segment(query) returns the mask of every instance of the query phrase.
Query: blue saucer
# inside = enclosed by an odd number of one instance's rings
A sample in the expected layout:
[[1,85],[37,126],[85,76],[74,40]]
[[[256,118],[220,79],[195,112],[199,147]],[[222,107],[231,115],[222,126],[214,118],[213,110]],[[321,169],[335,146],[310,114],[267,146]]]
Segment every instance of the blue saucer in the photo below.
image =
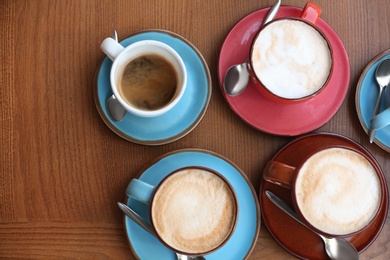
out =
[[141,40],[155,40],[163,42],[175,49],[184,61],[187,71],[187,86],[185,91],[183,97],[175,107],[163,115],[152,118],[143,118],[127,113],[124,119],[120,122],[113,121],[109,116],[106,109],[106,101],[112,94],[109,77],[112,61],[106,56],[100,66],[99,65],[95,76],[94,97],[96,106],[99,113],[103,120],[110,129],[123,138],[129,141],[140,144],[149,145],[158,145],[173,142],[186,135],[196,127],[203,117],[207,109],[211,96],[211,76],[207,64],[197,49],[190,43],[180,36],[171,32],[162,30],[149,30],[135,33],[124,39],[121,43],[124,47]]
[[[143,171],[137,178],[152,185],[156,185],[169,173],[179,168],[187,166],[204,166],[215,170],[221,173],[230,182],[234,189],[238,199],[239,205],[239,215],[236,228],[230,240],[220,249],[204,257],[207,259],[243,259],[247,258],[253,249],[256,243],[260,229],[260,211],[256,193],[252,185],[243,172],[231,162],[219,155],[209,151],[197,149],[185,149],[166,154],[152,162],[150,167]],[[176,255],[162,244],[159,240],[144,230],[129,218],[125,217],[124,221],[125,229],[133,254],[140,259],[157,259],[172,260],[176,259]],[[127,205],[133,209],[146,220],[149,220],[148,206],[132,199],[127,199]]]
[[[361,124],[365,132],[368,134],[368,130],[370,126],[370,121],[373,116],[375,106],[379,93],[379,87],[376,81],[375,76],[375,71],[380,62],[386,59],[390,58],[390,49],[385,51],[378,55],[370,61],[363,71],[359,80],[357,87],[355,99],[357,113]],[[386,151],[390,153],[390,127],[386,127],[376,132],[376,138],[374,142],[380,147]],[[381,102],[380,112],[386,109],[384,102]]]

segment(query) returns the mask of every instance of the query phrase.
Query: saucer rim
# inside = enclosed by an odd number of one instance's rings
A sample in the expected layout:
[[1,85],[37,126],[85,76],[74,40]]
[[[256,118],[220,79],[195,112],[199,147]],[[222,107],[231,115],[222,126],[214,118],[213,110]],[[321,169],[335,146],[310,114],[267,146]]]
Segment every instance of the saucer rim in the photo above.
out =
[[[363,247],[357,250],[359,254],[366,250],[374,242],[381,232],[386,223],[389,207],[389,191],[386,179],[383,170],[373,155],[363,146],[352,139],[346,136],[340,134],[327,132],[314,132],[312,133],[306,134],[294,139],[277,151],[270,161],[275,159],[287,149],[293,145],[296,145],[304,139],[313,138],[319,138],[322,136],[326,136],[328,137],[346,141],[350,145],[356,148],[369,156],[376,165],[380,171],[379,175],[383,182],[384,190],[382,191],[381,210],[379,210],[376,216],[372,221],[378,220],[379,215],[383,215],[378,224],[373,223],[371,222],[368,226],[374,225],[377,227],[370,238],[366,239],[367,243],[363,244]],[[261,180],[259,192],[258,196],[262,210],[262,216],[263,222],[267,229],[270,233],[274,240],[287,252],[292,255],[301,259],[306,259],[307,256],[303,256],[293,251],[284,243],[276,238],[274,233],[269,226],[269,222],[265,216],[264,209],[267,207],[264,207],[262,199],[263,199],[266,188],[264,188],[264,184],[265,180],[262,178]],[[352,243],[353,237],[358,237],[360,233],[366,231],[360,231],[345,238]],[[324,253],[324,258],[326,255]]]
[[[360,94],[363,87],[363,82],[365,79],[369,70],[381,59],[386,56],[390,55],[390,49],[386,49],[371,59],[364,68],[360,75],[357,85],[356,91],[355,94],[355,107],[358,117],[360,123],[363,129],[367,135],[369,130],[364,121],[363,115],[361,109],[361,104],[360,100],[361,100]],[[375,137],[374,142],[375,144],[385,151],[390,153],[390,145],[388,146],[376,138]]]
[[100,103],[98,91],[98,78],[100,74],[100,69],[106,57],[103,53],[98,63],[94,72],[93,89],[93,93],[95,106],[99,114],[103,121],[109,128],[112,131],[120,137],[126,140],[137,144],[151,146],[155,146],[167,144],[174,142],[184,137],[193,131],[203,119],[208,109],[212,94],[212,79],[209,67],[205,59],[199,50],[189,41],[182,36],[174,32],[162,29],[145,29],[143,30],[139,30],[124,36],[123,38],[119,39],[119,42],[138,35],[146,33],[158,33],[167,35],[178,39],[189,47],[194,50],[204,70],[206,76],[205,79],[207,83],[205,87],[207,90],[207,95],[205,100],[205,104],[199,114],[195,119],[193,123],[189,125],[177,134],[170,136],[166,138],[141,140],[127,134],[114,125],[118,122],[112,122],[104,112],[102,106],[105,105]]
[[[349,91],[350,79],[350,67],[348,54],[342,41],[334,29],[325,21],[321,18],[319,18],[329,30],[333,38],[332,42],[336,42],[339,46],[340,52],[343,56],[340,58],[336,57],[341,60],[345,60],[345,62],[341,62],[340,66],[345,71],[343,76],[346,78],[344,89],[339,93],[341,97],[338,102],[331,105],[337,109],[329,109],[323,113],[324,120],[317,120],[319,122],[314,124],[308,125],[304,128],[300,127],[296,127],[294,131],[283,129],[279,127],[267,128],[263,127],[249,118],[245,113],[236,109],[240,107],[229,100],[235,97],[231,97],[225,93],[223,85],[224,79],[220,72],[221,70],[221,63],[222,51],[225,47],[228,38],[231,34],[240,24],[245,22],[246,19],[250,19],[250,16],[258,15],[263,20],[266,14],[262,15],[259,13],[266,12],[270,7],[266,7],[250,13],[244,16],[236,23],[232,27],[227,34],[221,46],[218,61],[218,82],[223,96],[231,109],[241,120],[258,131],[278,136],[296,136],[308,133],[321,127],[330,121],[336,114],[339,111],[345,100]],[[301,11],[304,9],[299,7],[290,5],[283,5],[279,8],[287,12],[294,12]],[[291,16],[296,17],[293,15],[280,15],[277,19]],[[273,101],[273,107],[277,107],[278,103]],[[303,104],[311,100],[309,100],[300,102]],[[329,39],[329,37],[326,33],[325,37]],[[317,95],[320,96],[322,92]],[[343,66],[346,64],[345,69]],[[266,100],[266,97],[262,98]],[[311,120],[315,122],[316,120]]]
[[[253,185],[249,179],[243,171],[233,162],[228,158],[222,155],[212,151],[200,148],[182,148],[184,149],[179,149],[165,153],[155,158],[146,164],[137,174],[135,178],[139,178],[150,168],[164,159],[169,157],[173,155],[184,153],[191,152],[209,155],[217,159],[223,160],[237,171],[243,179],[248,187],[253,198],[254,203],[256,207],[256,230],[252,239],[251,244],[243,259],[248,259],[251,254],[256,246],[260,233],[261,225],[262,221],[260,203],[258,199],[258,195]],[[134,256],[138,258],[140,257],[136,252],[131,242],[130,241],[130,237],[127,231],[127,226],[126,217],[124,214],[123,219],[124,226],[127,242]],[[128,205],[129,199],[127,196],[125,199],[125,204]],[[236,233],[237,226],[234,231]],[[207,259],[207,255],[203,257]],[[217,253],[219,249],[215,251]],[[233,184],[231,184],[233,187],[234,188]]]

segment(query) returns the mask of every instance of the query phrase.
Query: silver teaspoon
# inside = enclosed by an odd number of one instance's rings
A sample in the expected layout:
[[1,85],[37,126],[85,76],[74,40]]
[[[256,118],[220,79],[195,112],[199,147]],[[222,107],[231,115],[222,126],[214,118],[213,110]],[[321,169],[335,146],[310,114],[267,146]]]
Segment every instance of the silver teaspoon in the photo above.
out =
[[[144,229],[154,236],[156,236],[155,232],[151,226],[134,211],[124,203],[119,202],[117,203],[119,207],[125,214],[127,216],[139,225]],[[178,260],[204,260],[206,259],[202,256],[191,256],[180,254],[176,252],[175,253],[176,255]]]
[[330,259],[337,260],[349,259],[350,260],[359,259],[358,253],[355,247],[346,240],[341,238],[327,238],[322,235],[317,233],[311,229],[305,224],[301,221],[295,211],[290,208],[286,203],[270,191],[265,191],[266,195],[273,203],[298,222],[319,236],[320,236],[323,241],[325,246],[325,250]]
[[[126,113],[126,111],[125,109],[116,98],[115,95],[111,95],[106,102],[106,105],[107,111],[112,120],[113,120],[117,122],[121,121],[124,117]],[[118,41],[118,38],[116,30],[114,30],[113,33],[112,38],[116,41]]]
[[[390,82],[390,59],[385,59],[380,63],[376,69],[375,73],[375,77],[377,82],[379,86],[379,93],[375,107],[373,117],[375,117],[379,112],[382,95],[383,91]],[[376,130],[374,129],[370,126],[369,133],[369,139],[371,144],[374,141],[375,137]]]
[[[249,79],[248,63],[246,60],[244,63],[231,66],[228,70],[225,75],[224,82],[224,88],[226,93],[231,96],[235,96],[241,93],[246,87],[248,85]],[[277,2],[272,6],[262,24],[260,28],[269,22],[274,18],[278,11],[281,4],[281,0],[277,0]]]

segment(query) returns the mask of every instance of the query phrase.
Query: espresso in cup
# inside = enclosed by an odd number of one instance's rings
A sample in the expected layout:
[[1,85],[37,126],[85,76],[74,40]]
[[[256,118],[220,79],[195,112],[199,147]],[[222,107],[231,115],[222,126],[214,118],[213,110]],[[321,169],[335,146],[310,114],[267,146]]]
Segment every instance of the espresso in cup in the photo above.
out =
[[140,40],[125,47],[111,38],[105,38],[101,44],[101,48],[113,62],[110,73],[110,80],[112,92],[120,104],[129,112],[137,116],[144,117],[154,117],[159,116],[167,112],[175,106],[183,96],[187,83],[187,74],[185,65],[180,55],[171,47],[163,42],[152,40]]
[[332,52],[327,40],[318,29],[302,19],[287,18],[273,21],[265,26],[258,34],[252,46],[251,55],[251,65],[253,72],[262,85],[270,92],[277,97],[284,99],[300,99],[308,97],[320,91],[326,84],[330,76],[332,65]]
[[230,235],[235,224],[236,214],[237,211],[235,197],[229,185],[219,176],[207,170],[201,169],[191,168],[179,171],[167,178],[159,187],[154,196],[151,211],[153,225],[162,240],[177,251],[193,253],[206,252],[210,251],[221,245]]
[[167,105],[173,98],[176,92],[178,80],[177,74],[172,64],[162,56],[155,54],[147,54],[135,58],[128,63],[124,69],[118,89],[119,93],[125,101],[140,109],[147,110],[154,110],[159,109]]

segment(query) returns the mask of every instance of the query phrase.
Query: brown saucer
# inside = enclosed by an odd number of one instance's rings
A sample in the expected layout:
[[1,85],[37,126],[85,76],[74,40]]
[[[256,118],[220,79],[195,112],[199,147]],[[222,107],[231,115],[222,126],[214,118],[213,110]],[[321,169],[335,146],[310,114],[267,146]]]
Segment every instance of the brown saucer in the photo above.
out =
[[[274,238],[286,251],[295,256],[302,259],[328,259],[324,247],[322,240],[316,235],[301,225],[283,212],[268,199],[265,194],[265,190],[270,190],[293,207],[290,190],[284,188],[266,181],[262,181],[259,194],[260,206],[264,223]],[[383,172],[378,164],[371,154],[364,148],[352,140],[338,134],[324,133],[313,133],[297,138],[283,148],[272,159],[293,166],[298,166],[306,156],[304,156],[324,146],[337,145],[344,145],[359,150],[368,156],[377,165],[380,170],[379,177],[384,184],[385,189],[382,192],[382,202],[380,206],[380,211],[377,216],[369,226],[363,230],[350,236],[345,238],[354,245],[358,252],[361,253],[371,245],[379,234],[385,223],[388,210],[388,190],[385,178]]]

